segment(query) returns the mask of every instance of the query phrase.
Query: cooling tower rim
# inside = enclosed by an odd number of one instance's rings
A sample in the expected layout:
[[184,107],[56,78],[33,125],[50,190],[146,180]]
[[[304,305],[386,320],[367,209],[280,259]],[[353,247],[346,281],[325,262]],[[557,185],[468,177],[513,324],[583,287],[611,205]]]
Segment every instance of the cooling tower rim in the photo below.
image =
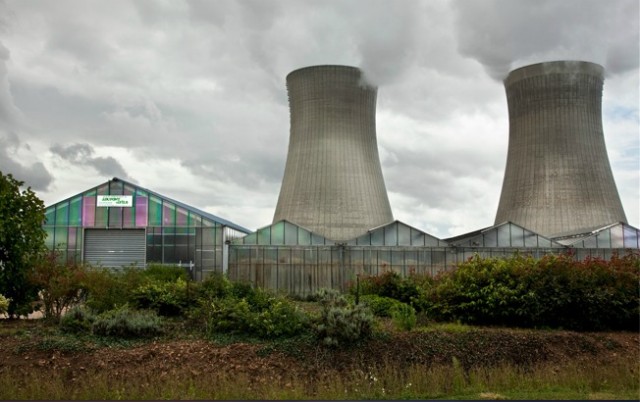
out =
[[601,79],[604,77],[604,66],[593,62],[580,60],[557,60],[553,61],[542,62],[524,66],[512,70],[503,81],[506,86],[518,81],[531,77],[548,75],[553,74],[586,74],[595,76]]
[[334,64],[322,64],[320,65],[314,65],[302,67],[294,70],[287,74],[286,79],[288,80],[290,76],[300,74],[308,70],[327,70],[332,69],[339,70],[337,69],[343,70],[347,70],[357,72],[362,75],[364,74],[362,69],[358,67],[346,65]]

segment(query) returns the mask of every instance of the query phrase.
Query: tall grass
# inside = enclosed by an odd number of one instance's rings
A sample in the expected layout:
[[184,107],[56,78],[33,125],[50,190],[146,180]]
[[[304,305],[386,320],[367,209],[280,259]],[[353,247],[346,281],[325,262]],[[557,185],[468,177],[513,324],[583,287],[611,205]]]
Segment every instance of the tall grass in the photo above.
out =
[[285,376],[224,372],[192,372],[188,368],[172,373],[143,372],[115,374],[98,370],[72,371],[68,369],[56,370],[45,376],[32,370],[18,374],[5,370],[0,373],[0,399],[209,399],[213,400],[248,399],[433,399],[441,398],[462,399],[637,399],[639,395],[638,363],[630,360],[622,360],[605,366],[601,365],[587,366],[580,363],[571,363],[561,366],[541,366],[528,370],[507,366],[477,369],[466,372],[455,360],[451,365],[426,368],[417,366],[403,367],[388,365],[366,371],[330,372],[316,378]]

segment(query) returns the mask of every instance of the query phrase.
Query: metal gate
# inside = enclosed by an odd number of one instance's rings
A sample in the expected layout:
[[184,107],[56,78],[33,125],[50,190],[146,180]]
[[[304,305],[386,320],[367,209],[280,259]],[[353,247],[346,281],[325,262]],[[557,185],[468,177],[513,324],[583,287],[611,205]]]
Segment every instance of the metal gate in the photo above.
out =
[[85,234],[83,261],[88,264],[98,266],[119,268],[120,267],[135,264],[140,267],[144,267],[146,263],[146,252],[145,229],[85,229]]

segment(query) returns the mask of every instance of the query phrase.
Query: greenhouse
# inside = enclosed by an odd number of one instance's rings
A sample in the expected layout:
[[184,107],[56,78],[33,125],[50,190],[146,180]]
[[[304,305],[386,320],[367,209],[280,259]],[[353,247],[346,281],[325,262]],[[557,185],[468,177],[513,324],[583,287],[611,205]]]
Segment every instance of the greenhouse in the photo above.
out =
[[201,279],[211,272],[223,272],[226,261],[226,251],[225,242],[249,233],[247,229],[211,214],[189,206],[139,186],[117,178],[109,181],[46,208],[44,228],[47,235],[46,244],[49,249],[55,249],[64,260],[77,263],[81,262],[95,266],[116,268],[132,265],[144,268],[148,263],[180,265],[188,269],[193,279]]
[[417,274],[435,274],[446,269],[456,260],[456,254],[451,255],[447,243],[428,234],[398,221],[371,230],[356,238],[346,242],[335,242],[288,221],[282,220],[232,242],[229,253],[229,278],[238,281],[245,281],[263,288],[297,294],[311,294],[323,288],[335,288],[343,290],[360,275],[373,276],[392,270],[402,275]]

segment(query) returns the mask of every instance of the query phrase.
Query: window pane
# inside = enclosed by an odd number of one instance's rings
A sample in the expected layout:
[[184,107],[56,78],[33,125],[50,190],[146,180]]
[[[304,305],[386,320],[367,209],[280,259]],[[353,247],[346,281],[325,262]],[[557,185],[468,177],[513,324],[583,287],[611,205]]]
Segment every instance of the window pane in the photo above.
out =
[[67,248],[67,244],[68,240],[67,237],[68,233],[68,229],[65,227],[57,227],[55,230],[55,248],[58,250],[66,250]]
[[108,209],[109,223],[109,227],[114,228],[121,228],[122,226],[122,221],[123,207],[111,207]]
[[621,225],[617,225],[619,226],[615,226],[610,229],[611,237],[611,248],[624,248],[623,230],[623,226]]
[[68,202],[63,202],[65,203],[61,203],[56,206],[56,225],[68,225],[68,219],[69,207]]
[[48,225],[55,225],[55,206],[51,206],[45,210],[45,224]]
[[398,231],[398,244],[407,246],[411,245],[411,229],[408,227],[404,225],[399,224],[397,225]]
[[106,227],[108,222],[108,207],[96,207],[95,210],[95,226],[98,227]]
[[82,202],[82,198],[83,197],[79,196],[72,199],[70,203],[69,216],[69,226],[82,226],[81,216]]
[[297,244],[298,234],[298,227],[288,222],[283,222],[285,223],[284,228],[285,239],[284,240],[284,244],[289,245],[295,245]]
[[479,244],[478,246],[485,247],[497,247],[498,245],[498,241],[497,230],[496,232],[495,228],[484,233],[482,237],[483,237],[483,244]]
[[411,245],[416,246],[426,245],[425,244],[425,236],[419,231],[412,229],[411,230]]
[[639,232],[634,229],[630,227],[626,226],[624,228],[624,247],[627,248],[640,248],[639,238],[638,233]]
[[383,229],[379,229],[372,232],[371,233],[371,245],[381,246],[384,245],[384,234]]
[[605,230],[600,232],[597,236],[597,240],[598,248],[611,248],[611,239],[610,232],[609,230]]
[[271,243],[269,244],[280,245],[284,244],[284,223],[285,222],[281,221],[271,226]]
[[185,208],[177,207],[176,212],[176,225],[179,226],[187,226],[188,222],[188,212]]
[[270,227],[265,227],[267,228],[260,229],[258,232],[258,244],[263,245],[267,245],[271,244],[271,232]]
[[385,238],[384,241],[384,245],[391,246],[398,245],[397,228],[396,224],[388,227],[384,228],[384,234]]
[[175,205],[164,200],[163,205],[163,225],[166,226],[175,226],[176,222],[176,209]]
[[148,226],[161,226],[162,222],[162,204],[159,198],[154,196],[150,196],[148,204]]
[[310,245],[311,243],[311,234],[309,231],[299,228],[298,229],[298,235],[297,244],[302,245]]
[[95,224],[96,196],[83,196],[83,227],[93,227]]
[[498,238],[498,247],[511,247],[510,229],[510,225],[504,225],[497,228]]

